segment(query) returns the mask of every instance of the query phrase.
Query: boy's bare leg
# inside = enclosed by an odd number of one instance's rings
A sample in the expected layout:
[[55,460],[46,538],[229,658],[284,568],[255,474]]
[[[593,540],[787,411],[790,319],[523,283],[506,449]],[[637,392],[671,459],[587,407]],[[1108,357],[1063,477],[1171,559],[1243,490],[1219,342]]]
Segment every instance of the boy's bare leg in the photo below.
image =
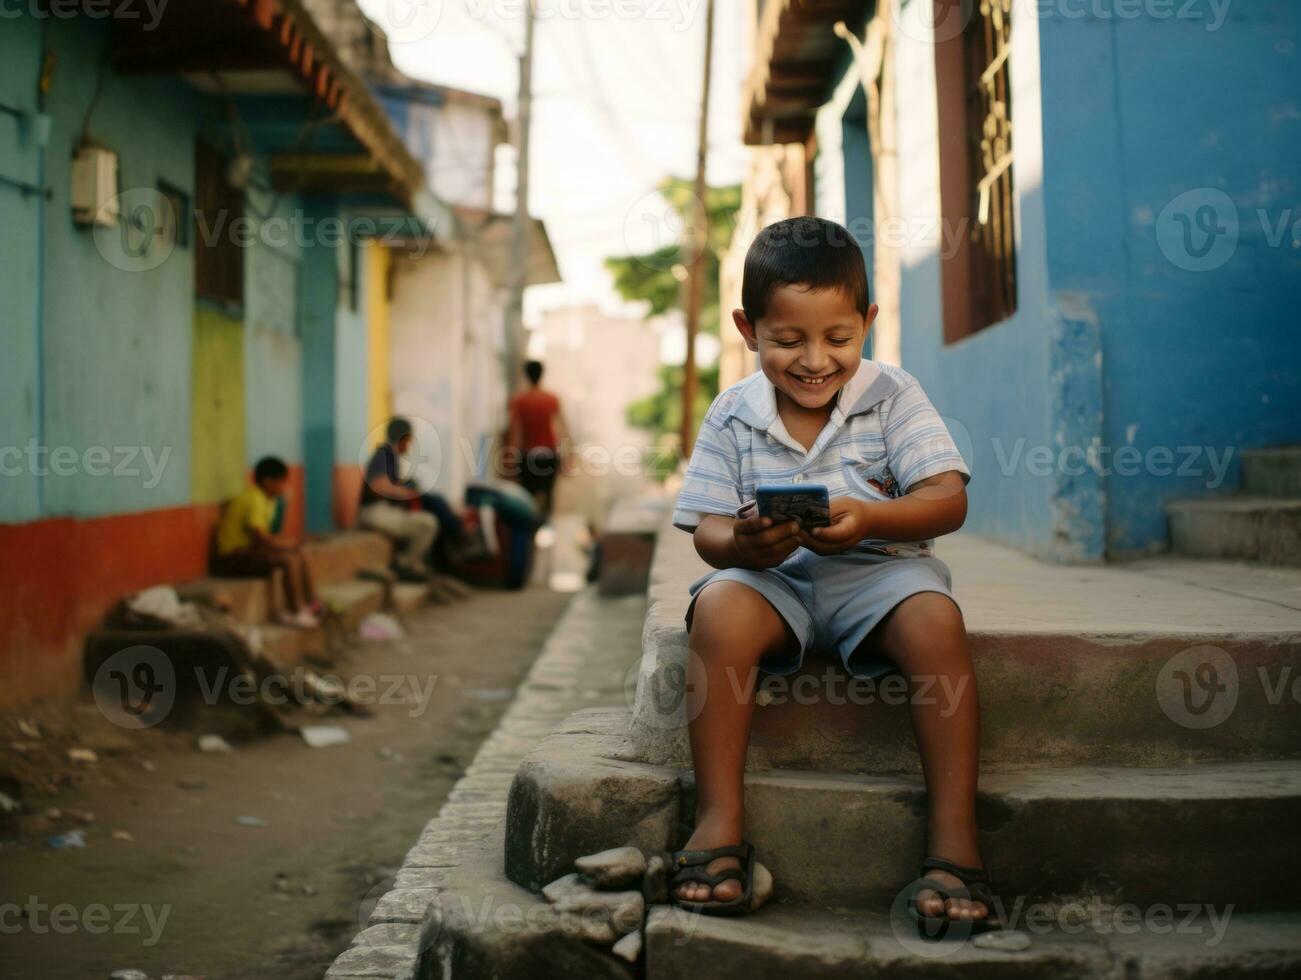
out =
[[[975,815],[979,746],[979,714],[976,684],[966,632],[960,611],[948,597],[934,592],[914,594],[894,608],[873,631],[866,643],[892,658],[915,693],[924,682],[929,685],[924,697],[910,698],[911,719],[922,764],[928,797],[927,853],[966,867],[984,867],[979,854]],[[918,894],[918,907],[926,915],[975,919],[984,918],[989,912],[981,902],[965,899],[944,899],[929,890]],[[961,882],[944,871],[928,871],[926,875],[957,889]]]
[[[690,636],[686,705],[697,792],[696,826],[684,849],[704,849],[737,844],[743,839],[744,821],[743,794],[744,769],[759,662],[766,653],[795,649],[796,640],[790,628],[766,599],[749,587],[731,580],[708,584],[696,596]],[[712,888],[703,884],[685,884],[676,889],[677,898],[695,902],[732,900],[742,894],[742,883],[731,879]],[[705,868],[712,875],[740,864],[736,858],[719,858]]]

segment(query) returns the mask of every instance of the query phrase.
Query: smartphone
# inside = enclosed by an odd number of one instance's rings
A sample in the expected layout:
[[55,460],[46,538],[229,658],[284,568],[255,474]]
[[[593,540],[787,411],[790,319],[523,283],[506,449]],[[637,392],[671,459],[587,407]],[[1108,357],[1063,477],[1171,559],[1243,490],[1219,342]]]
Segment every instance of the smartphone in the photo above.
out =
[[829,493],[826,485],[802,484],[773,484],[761,485],[756,488],[756,499],[758,514],[772,519],[774,525],[796,520],[803,529],[830,526]]

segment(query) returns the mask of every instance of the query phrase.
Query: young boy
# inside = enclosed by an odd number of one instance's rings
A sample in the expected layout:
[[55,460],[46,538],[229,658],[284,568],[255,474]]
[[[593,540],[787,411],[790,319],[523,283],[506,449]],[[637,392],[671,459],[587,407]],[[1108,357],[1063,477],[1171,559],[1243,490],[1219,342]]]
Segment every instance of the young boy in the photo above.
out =
[[273,532],[273,519],[277,504],[282,498],[288,483],[288,467],[280,458],[266,456],[255,464],[253,484],[231,500],[224,509],[218,528],[213,570],[216,575],[226,577],[265,576],[277,568],[282,569],[288,605],[281,617],[283,624],[306,628],[318,627],[319,623],[312,610],[314,595],[306,562],[296,543]]
[[[919,919],[980,922],[992,913],[978,851],[974,811],[977,778],[978,710],[966,633],[946,566],[932,555],[930,539],[959,529],[965,518],[968,469],[937,413],[914,378],[897,368],[860,357],[878,307],[870,303],[862,253],[845,228],[820,218],[802,217],[776,223],[760,232],[745,258],[741,307],[732,319],[762,369],[718,395],[703,421],[674,513],[674,525],[693,533],[696,551],[716,570],[690,586],[688,712],[698,800],[694,833],[675,859],[674,898],[693,910],[729,915],[748,910],[753,850],[742,838],[744,768],[757,672],[793,673],[810,647],[834,651],[853,675],[875,677],[898,668],[911,684],[944,676],[966,694],[956,711],[921,698],[909,702],[928,794],[927,854],[912,911]],[[831,526],[811,530],[745,513],[758,485],[802,482],[829,488]]]

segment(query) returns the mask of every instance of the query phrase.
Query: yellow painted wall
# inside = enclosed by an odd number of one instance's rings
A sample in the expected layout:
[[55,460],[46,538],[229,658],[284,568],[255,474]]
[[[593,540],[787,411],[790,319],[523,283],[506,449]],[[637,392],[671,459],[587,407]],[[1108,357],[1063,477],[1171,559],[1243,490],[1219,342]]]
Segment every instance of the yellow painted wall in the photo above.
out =
[[388,248],[372,241],[365,247],[368,307],[367,314],[368,351],[368,418],[370,431],[384,426],[394,413],[391,382],[391,361],[390,305],[388,287],[392,256]]
[[197,305],[194,312],[194,337],[192,361],[193,395],[191,417],[191,498],[195,503],[218,502],[238,492],[245,484],[246,461],[245,454],[244,334],[242,320],[229,317],[210,307]]

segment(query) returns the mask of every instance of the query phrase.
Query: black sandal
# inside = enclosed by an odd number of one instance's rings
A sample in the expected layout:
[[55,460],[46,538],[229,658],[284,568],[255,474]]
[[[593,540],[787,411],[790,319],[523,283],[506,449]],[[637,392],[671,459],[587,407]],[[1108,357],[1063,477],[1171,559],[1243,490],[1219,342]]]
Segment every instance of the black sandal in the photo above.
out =
[[[743,915],[749,913],[752,899],[752,879],[755,857],[754,847],[748,842],[743,841],[738,845],[729,845],[707,850],[683,850],[668,853],[671,872],[668,886],[670,901],[690,911],[721,916]],[[697,902],[678,899],[676,895],[676,888],[684,884],[704,884],[713,887],[730,879],[742,882],[742,893],[734,899]],[[742,869],[726,868],[717,874],[707,873],[706,866],[721,857],[735,857],[741,859]]]
[[[998,930],[1002,929],[987,872],[983,869],[962,867],[942,858],[928,857],[921,862],[919,878],[912,886],[908,901],[908,908],[911,916],[925,937],[935,939],[942,938],[949,928],[959,928],[966,934]],[[933,891],[944,899],[956,898],[967,899],[984,904],[987,914],[983,918],[961,919],[942,914],[937,916],[924,914],[917,906],[917,895],[924,890]],[[961,887],[953,888],[925,875],[930,870],[941,870],[956,877],[961,883]]]

